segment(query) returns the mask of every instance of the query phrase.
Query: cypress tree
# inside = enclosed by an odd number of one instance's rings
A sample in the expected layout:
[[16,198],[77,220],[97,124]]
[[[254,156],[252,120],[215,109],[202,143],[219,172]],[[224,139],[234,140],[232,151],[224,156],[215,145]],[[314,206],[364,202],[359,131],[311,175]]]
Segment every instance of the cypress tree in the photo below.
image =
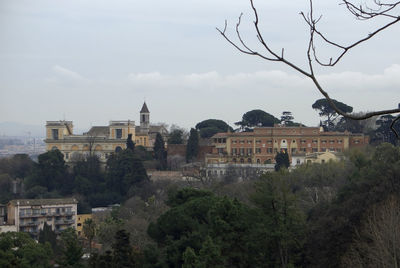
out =
[[199,136],[197,130],[191,127],[189,139],[187,144],[186,155],[186,160],[188,164],[190,162],[197,158],[198,153],[199,143]]

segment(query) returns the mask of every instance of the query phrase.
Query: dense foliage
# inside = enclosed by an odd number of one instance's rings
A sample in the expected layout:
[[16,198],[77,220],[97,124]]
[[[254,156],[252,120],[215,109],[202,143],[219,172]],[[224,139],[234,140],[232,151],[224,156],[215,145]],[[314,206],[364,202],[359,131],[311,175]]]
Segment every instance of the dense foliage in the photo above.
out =
[[277,124],[280,123],[280,120],[272,115],[262,110],[254,110],[247,112],[242,116],[242,120],[234,124],[238,126],[243,130],[250,130],[255,127],[271,127],[275,125],[273,124]]
[[[334,122],[337,117],[339,116],[335,110],[333,109],[329,103],[326,98],[316,100],[312,106],[312,108],[318,111],[320,116],[322,117],[326,117],[326,120],[323,121],[323,124],[327,130],[333,130],[334,126]],[[341,102],[332,99],[332,101],[335,105],[337,108],[346,113],[350,113],[353,111],[353,107],[347,105]]]
[[233,130],[225,121],[216,119],[209,119],[200,122],[196,124],[195,128],[198,130],[201,138],[209,138],[213,136],[215,134],[221,132],[233,131]]

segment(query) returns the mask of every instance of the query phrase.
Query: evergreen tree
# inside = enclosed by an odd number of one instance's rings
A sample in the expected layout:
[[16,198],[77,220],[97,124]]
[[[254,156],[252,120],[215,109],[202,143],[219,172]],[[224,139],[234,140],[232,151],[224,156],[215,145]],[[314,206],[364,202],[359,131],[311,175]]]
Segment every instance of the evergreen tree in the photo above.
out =
[[61,255],[59,261],[58,259],[59,264],[63,267],[83,267],[82,261],[83,251],[82,247],[79,241],[75,230],[71,228],[68,228],[61,233]]
[[275,171],[279,171],[282,167],[288,168],[290,165],[289,157],[286,151],[278,152],[275,158],[276,163],[275,166]]
[[113,250],[113,263],[114,267],[134,267],[134,263],[133,254],[132,248],[130,244],[130,234],[125,230],[118,230],[115,236],[115,242],[112,246]]
[[39,243],[44,244],[47,242],[50,243],[51,246],[53,250],[53,252],[56,252],[57,246],[57,235],[52,229],[51,225],[49,225],[45,222],[42,230],[40,230],[38,239]]
[[168,139],[168,144],[183,144],[183,130],[179,129],[175,129],[171,132],[170,133]]
[[132,151],[133,153],[135,149],[135,144],[132,139],[132,134],[128,134],[128,136],[126,144],[127,147],[126,148]]
[[235,123],[235,125],[240,126],[241,129],[246,131],[250,131],[252,128],[262,126],[266,126],[271,127],[280,122],[280,120],[272,115],[262,110],[253,110],[248,112],[247,112],[242,116],[242,120],[238,122]]
[[[115,154],[114,154],[109,158],[107,162],[106,183],[107,186],[110,191],[108,192],[113,192],[121,197],[125,196],[128,192],[131,187],[146,181],[148,181],[148,178],[146,170],[143,165],[142,160],[135,155],[131,150],[124,150],[120,152]],[[113,200],[113,202],[118,202],[121,200]]]
[[199,136],[197,130],[193,128],[191,128],[189,138],[187,145],[186,152],[186,159],[187,163],[188,163],[196,159],[198,154],[199,146]]
[[155,159],[157,159],[159,164],[158,167],[161,170],[165,170],[167,166],[167,153],[165,149],[164,142],[164,141],[160,133],[157,133],[154,145],[154,153]]
[[48,191],[58,190],[63,194],[70,194],[73,189],[73,183],[71,183],[72,179],[69,175],[67,171],[67,167],[65,163],[63,154],[58,150],[53,150],[42,154],[38,158],[38,164],[35,165],[32,175],[28,177],[25,185],[27,190],[35,186],[39,186],[47,188]]
[[26,233],[22,232],[8,232],[4,233],[0,233],[0,267],[9,268],[19,267],[23,268],[34,267],[48,268],[53,267],[50,265],[50,261],[53,255],[51,247],[49,243],[41,244],[43,243],[38,243],[33,239]]
[[[328,118],[324,121],[324,125],[327,130],[332,130],[335,126],[334,122],[339,116],[336,111],[332,108],[330,104],[325,97],[321,99],[318,99],[312,106],[312,108],[318,111],[319,111],[319,116]],[[347,105],[341,102],[332,99],[332,101],[335,105],[338,108],[342,111],[346,113],[350,113],[353,111],[353,107]]]
[[264,250],[268,253],[268,267],[298,267],[295,265],[300,259],[300,254],[304,241],[305,218],[302,212],[297,206],[296,197],[292,192],[285,173],[274,173],[264,174],[256,184],[256,190],[252,197],[252,201],[261,210],[265,232],[267,238],[267,242],[264,246]]
[[289,111],[283,111],[282,113],[281,120],[281,124],[285,125],[286,126],[290,126],[294,124],[293,120],[294,118],[291,112]]

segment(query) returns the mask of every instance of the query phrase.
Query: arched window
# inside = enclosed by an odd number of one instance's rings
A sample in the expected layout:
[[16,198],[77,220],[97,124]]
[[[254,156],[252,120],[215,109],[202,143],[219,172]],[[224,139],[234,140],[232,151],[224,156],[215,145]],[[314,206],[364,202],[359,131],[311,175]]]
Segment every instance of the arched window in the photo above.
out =
[[117,153],[123,150],[122,149],[120,146],[118,146],[115,148],[115,152],[117,152]]
[[56,146],[54,146],[50,149],[53,150],[58,150],[58,147]]

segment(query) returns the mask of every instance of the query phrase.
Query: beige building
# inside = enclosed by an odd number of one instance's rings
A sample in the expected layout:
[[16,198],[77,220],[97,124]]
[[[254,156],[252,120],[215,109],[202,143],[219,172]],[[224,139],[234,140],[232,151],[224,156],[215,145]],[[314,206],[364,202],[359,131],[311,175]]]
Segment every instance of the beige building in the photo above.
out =
[[64,160],[67,162],[72,162],[86,157],[90,155],[94,155],[98,157],[101,163],[105,163],[111,153],[117,152],[126,148],[126,142],[129,134],[131,134],[133,142],[138,146],[143,146],[150,150],[153,146],[157,132],[161,133],[165,138],[168,134],[167,130],[162,126],[155,126],[150,124],[150,113],[147,106],[145,102],[140,112],[140,126],[135,126],[135,122],[131,120],[119,121],[110,121],[108,126],[94,126],[88,132],[78,135],[73,133],[73,125],[72,121],[46,121],[46,138],[45,142],[47,151],[58,149],[64,154]]
[[212,137],[213,147],[213,152],[206,155],[205,163],[212,164],[222,163],[241,164],[247,163],[252,164],[264,164],[275,163],[274,159],[277,153],[283,150],[289,154],[289,158],[300,153],[304,155],[314,153],[331,151],[340,153],[350,148],[366,146],[369,142],[369,137],[362,134],[355,134],[348,132],[324,132],[320,127],[289,127],[277,125],[273,127],[255,127],[253,132],[234,132],[218,133]]
[[50,225],[55,232],[59,233],[63,230],[69,227],[76,229],[77,225],[77,200],[73,198],[66,198],[62,199],[27,199],[11,200],[7,206],[7,225],[15,225],[17,231],[30,233],[32,237],[37,238],[40,230],[43,229],[44,223]]
[[77,215],[77,229],[76,229],[79,236],[82,236],[83,234],[83,226],[84,222],[88,219],[92,219],[92,214],[81,214]]

